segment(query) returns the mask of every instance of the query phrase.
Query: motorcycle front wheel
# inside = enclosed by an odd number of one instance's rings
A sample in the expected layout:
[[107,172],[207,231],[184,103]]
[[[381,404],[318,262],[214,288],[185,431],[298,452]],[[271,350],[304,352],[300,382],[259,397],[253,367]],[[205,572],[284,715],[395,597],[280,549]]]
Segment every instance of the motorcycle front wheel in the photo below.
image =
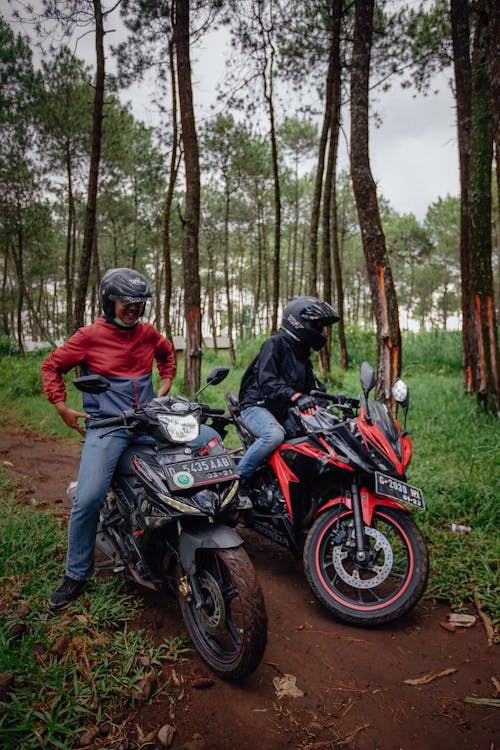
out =
[[216,674],[225,680],[238,680],[251,674],[260,663],[267,643],[267,615],[262,594],[253,565],[243,547],[226,549],[200,550],[196,562],[196,582],[202,597],[202,607],[197,607],[186,575],[182,569],[178,570],[179,601],[184,621],[190,636],[201,657]]
[[339,619],[354,625],[367,626],[378,625],[395,620],[410,610],[419,600],[425,589],[428,576],[428,554],[425,542],[420,531],[408,513],[378,506],[373,513],[371,527],[364,526],[366,559],[362,564],[356,560],[353,514],[348,508],[329,511],[318,517],[307,536],[303,558],[307,579],[318,600]]

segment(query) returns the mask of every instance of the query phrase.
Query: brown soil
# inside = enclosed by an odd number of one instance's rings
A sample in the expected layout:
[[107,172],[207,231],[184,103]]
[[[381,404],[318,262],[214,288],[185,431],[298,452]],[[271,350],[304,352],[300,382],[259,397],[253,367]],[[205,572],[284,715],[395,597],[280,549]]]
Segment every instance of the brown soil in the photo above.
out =
[[[167,688],[158,690],[150,702],[141,704],[127,720],[128,734],[121,747],[160,747],[155,733],[167,723],[175,727],[172,750],[283,750],[330,750],[337,747],[358,750],[493,750],[500,734],[499,706],[468,702],[472,699],[497,699],[500,674],[497,646],[490,646],[480,618],[473,627],[450,632],[442,627],[450,610],[445,604],[423,599],[411,613],[396,623],[374,630],[353,628],[338,622],[317,603],[306,582],[300,563],[283,550],[241,527],[248,552],[256,568],[263,589],[269,620],[269,635],[264,660],[253,675],[238,685],[215,678],[194,650],[184,662],[165,667],[159,683]],[[27,500],[36,499],[40,507],[61,503],[68,482],[76,477],[80,448],[78,441],[45,439],[35,434],[3,428],[0,437],[0,461],[18,481]],[[145,605],[138,624],[156,639],[184,631],[175,600],[165,609],[154,592],[138,592]],[[292,674],[302,695],[278,697],[273,679]],[[404,681],[439,674],[424,684],[412,685]],[[108,739],[106,746],[119,748]]]

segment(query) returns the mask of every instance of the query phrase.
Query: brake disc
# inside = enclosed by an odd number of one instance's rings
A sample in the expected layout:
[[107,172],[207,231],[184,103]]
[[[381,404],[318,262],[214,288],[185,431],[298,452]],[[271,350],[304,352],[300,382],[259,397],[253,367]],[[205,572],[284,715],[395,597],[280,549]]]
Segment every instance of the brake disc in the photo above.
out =
[[[361,578],[359,571],[352,563],[352,551],[344,550],[341,545],[333,546],[332,559],[335,570],[339,577],[346,583],[355,588],[362,589],[368,589],[379,585],[386,580],[392,570],[393,564],[393,553],[391,545],[385,536],[379,531],[371,527],[365,527],[364,532],[366,536],[370,537],[374,540],[371,549],[377,552],[377,558],[379,557],[382,550],[384,559],[382,565],[374,564],[364,568],[365,572],[373,574],[368,578]],[[349,566],[345,565],[349,562]]]
[[204,598],[204,605],[200,608],[192,608],[198,620],[206,632],[214,636],[220,633],[224,627],[225,621],[225,605],[223,596],[220,588],[215,578],[208,571],[203,571],[198,577],[198,582]]

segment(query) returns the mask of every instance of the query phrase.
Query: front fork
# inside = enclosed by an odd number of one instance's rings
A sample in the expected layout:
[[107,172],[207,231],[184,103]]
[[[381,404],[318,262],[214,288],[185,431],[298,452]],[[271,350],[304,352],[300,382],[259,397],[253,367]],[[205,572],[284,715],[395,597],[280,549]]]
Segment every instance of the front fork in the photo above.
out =
[[356,480],[353,480],[351,487],[352,505],[356,550],[356,560],[361,563],[366,561],[366,555],[364,525],[363,515],[359,487]]

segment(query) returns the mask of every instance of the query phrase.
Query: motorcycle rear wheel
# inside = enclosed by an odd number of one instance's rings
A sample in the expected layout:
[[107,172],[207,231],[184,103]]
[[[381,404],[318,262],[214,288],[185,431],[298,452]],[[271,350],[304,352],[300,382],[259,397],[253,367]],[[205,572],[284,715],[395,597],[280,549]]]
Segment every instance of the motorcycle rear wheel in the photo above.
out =
[[196,578],[204,599],[203,606],[197,610],[193,597],[182,593],[184,572],[179,567],[178,574],[179,601],[184,621],[190,636],[202,658],[217,675],[226,680],[238,680],[251,674],[260,663],[267,643],[267,617],[262,592],[253,566],[245,550],[241,547],[226,549],[204,550],[199,553],[196,563]]
[[367,564],[356,563],[354,547],[347,542],[352,541],[353,515],[349,509],[327,511],[316,519],[307,537],[303,557],[307,579],[318,600],[339,619],[357,626],[372,626],[391,622],[409,611],[420,599],[425,589],[428,576],[428,554],[425,542],[420,531],[408,513],[379,506],[373,514],[371,527],[365,527]]

